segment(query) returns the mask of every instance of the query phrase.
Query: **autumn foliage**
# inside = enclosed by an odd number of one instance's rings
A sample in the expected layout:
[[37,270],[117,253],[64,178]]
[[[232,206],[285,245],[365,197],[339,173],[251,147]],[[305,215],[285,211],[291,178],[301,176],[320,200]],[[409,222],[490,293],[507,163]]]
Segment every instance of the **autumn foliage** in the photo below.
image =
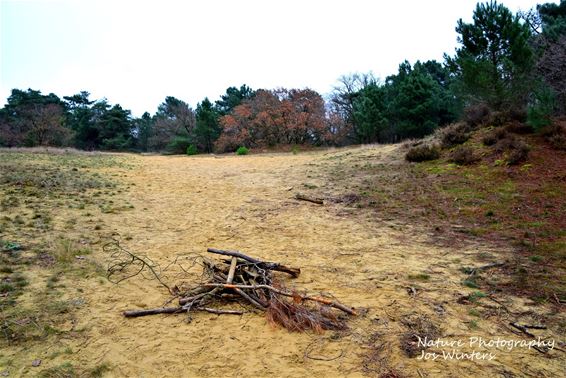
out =
[[220,118],[222,133],[215,146],[219,152],[233,151],[240,146],[244,146],[254,148],[262,146],[273,146],[281,144],[306,144],[319,145],[330,143],[333,139],[332,129],[327,121],[324,100],[318,93],[309,89],[280,89],[276,90],[258,90],[253,98],[247,100],[235,107],[231,113]]

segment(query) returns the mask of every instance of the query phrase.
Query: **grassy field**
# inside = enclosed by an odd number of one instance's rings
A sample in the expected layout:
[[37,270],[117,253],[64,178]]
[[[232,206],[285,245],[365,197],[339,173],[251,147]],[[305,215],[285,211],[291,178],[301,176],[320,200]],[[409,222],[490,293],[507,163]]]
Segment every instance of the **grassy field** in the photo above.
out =
[[[100,376],[105,369],[103,364],[85,370],[76,368],[66,360],[72,360],[73,348],[60,343],[64,339],[76,340],[84,337],[86,328],[76,327],[76,310],[87,305],[84,290],[85,283],[90,282],[103,286],[106,282],[104,263],[93,256],[92,251],[98,247],[102,234],[109,231],[99,215],[128,209],[128,204],[118,199],[127,188],[119,183],[119,173],[108,174],[108,170],[127,169],[123,158],[104,154],[54,150],[50,152],[42,150],[1,150],[0,155],[0,207],[2,214],[0,221],[0,262],[1,266],[0,307],[0,345],[25,351],[32,345],[49,345],[47,359],[61,361],[61,365],[41,370],[41,376],[52,377],[81,375]],[[22,361],[2,353],[0,360],[8,373],[15,366],[18,375],[35,375],[30,361]]]
[[[413,165],[404,161],[404,147],[392,145],[240,156],[149,156],[51,151],[0,151],[1,257],[0,374],[14,376],[74,377],[79,376],[329,376],[558,376],[563,366],[566,323],[562,309],[563,250],[563,181],[542,180],[537,165],[550,160],[535,149],[527,163],[511,168],[499,165],[496,158],[471,166],[457,166],[446,159]],[[336,298],[359,309],[361,315],[349,320],[349,330],[319,334],[293,333],[271,326],[262,315],[251,310],[239,317],[204,314],[123,318],[121,311],[163,306],[171,296],[158,282],[137,275],[116,285],[106,279],[106,269],[113,259],[102,248],[111,238],[119,238],[121,245],[163,267],[204,252],[209,247],[240,250],[251,255],[303,268],[300,277],[284,284],[317,293],[332,293]],[[419,360],[422,350],[416,336],[458,341],[474,337],[532,340],[509,323],[543,324],[546,328],[529,330],[533,336],[556,341],[556,349],[540,351],[526,348],[504,349],[463,347],[463,351],[495,352],[494,361]],[[170,268],[160,271],[172,286],[193,278],[184,272]],[[293,199],[297,192],[325,199],[323,206]],[[557,154],[554,164],[563,164]],[[557,169],[549,164],[547,173]]]

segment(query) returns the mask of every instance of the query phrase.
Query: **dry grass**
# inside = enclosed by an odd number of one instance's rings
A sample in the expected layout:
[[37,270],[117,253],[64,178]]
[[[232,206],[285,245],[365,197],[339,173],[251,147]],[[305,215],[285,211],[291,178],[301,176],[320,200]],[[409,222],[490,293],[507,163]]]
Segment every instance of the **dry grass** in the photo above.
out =
[[[417,370],[425,376],[459,375],[464,367],[469,375],[496,374],[504,369],[516,375],[557,376],[562,370],[559,351],[550,351],[547,359],[526,351],[519,360],[514,353],[501,352],[490,366],[444,361],[427,364],[406,356],[400,335],[437,330],[445,335],[518,337],[503,326],[508,320],[543,321],[549,328],[536,334],[559,340],[561,315],[549,304],[536,305],[514,295],[511,281],[498,280],[513,264],[479,273],[474,280],[481,290],[461,284],[470,275],[460,270],[510,258],[509,240],[496,242],[496,236],[522,235],[526,229],[535,233],[536,258],[524,260],[531,280],[534,267],[550,267],[558,245],[541,231],[554,232],[562,199],[556,170],[564,160],[540,162],[548,157],[534,143],[527,164],[510,167],[501,163],[473,136],[466,144],[481,150],[483,158],[477,165],[460,167],[443,160],[407,165],[397,146],[369,146],[307,152],[248,156],[244,159],[231,156],[172,157],[123,155],[114,166],[97,155],[55,162],[41,153],[22,157],[21,164],[59,164],[62,172],[78,168],[118,185],[114,188],[87,188],[90,199],[79,190],[64,192],[57,187],[38,201],[33,196],[16,193],[12,181],[0,186],[12,198],[5,203],[8,219],[2,220],[2,240],[23,246],[3,275],[21,274],[29,283],[15,300],[21,313],[11,319],[38,331],[15,344],[4,343],[0,355],[0,371],[11,375],[104,374],[111,376],[307,376],[413,376]],[[115,286],[102,281],[96,270],[82,273],[92,262],[106,261],[100,246],[110,233],[120,233],[128,245],[165,267],[175,258],[188,273],[194,271],[187,256],[204,251],[206,247],[237,249],[303,268],[295,286],[323,295],[330,293],[365,312],[351,321],[349,329],[316,334],[287,332],[253,313],[229,317],[201,314],[124,319],[120,312],[131,307],[146,308],[163,305],[164,287],[139,277]],[[292,199],[295,191],[305,189],[307,183],[309,195],[324,197],[324,207]],[[425,314],[429,323],[412,319],[414,313]],[[324,348],[313,345],[313,336],[325,340]],[[44,306],[45,319],[29,307]],[[170,269],[166,273],[174,277],[187,272]],[[40,368],[30,367],[35,358],[43,359]],[[547,204],[554,207],[545,214],[539,212]],[[104,364],[113,370],[103,373],[98,367]],[[296,307],[283,313],[295,317]],[[519,203],[523,212],[512,210]]]

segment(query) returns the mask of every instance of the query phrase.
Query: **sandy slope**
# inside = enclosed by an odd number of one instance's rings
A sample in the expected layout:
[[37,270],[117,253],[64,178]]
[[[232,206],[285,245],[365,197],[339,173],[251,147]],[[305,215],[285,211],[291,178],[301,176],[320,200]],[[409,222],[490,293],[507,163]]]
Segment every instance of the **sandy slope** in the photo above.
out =
[[[460,267],[482,265],[476,255],[503,253],[484,245],[452,248],[434,246],[426,232],[384,220],[370,210],[334,203],[319,206],[291,199],[296,191],[332,196],[345,191],[326,181],[324,172],[331,164],[386,160],[396,147],[387,146],[298,154],[271,154],[240,157],[230,156],[176,157],[154,156],[130,156],[135,169],[128,171],[124,180],[134,184],[126,196],[135,209],[117,214],[102,214],[104,223],[113,230],[132,239],[122,241],[131,251],[144,252],[163,266],[179,254],[204,253],[207,247],[237,249],[254,256],[302,267],[301,277],[287,284],[307,288],[312,292],[332,292],[340,301],[368,310],[367,314],[350,322],[351,330],[343,334],[328,332],[321,335],[295,334],[270,326],[261,315],[250,313],[241,317],[195,314],[190,324],[184,316],[156,316],[134,319],[124,319],[120,312],[126,309],[162,306],[168,295],[156,282],[137,277],[118,285],[104,284],[86,288],[88,306],[80,310],[80,326],[89,328],[85,339],[68,341],[78,353],[71,359],[90,365],[106,361],[113,369],[108,375],[133,377],[182,376],[222,377],[237,376],[264,377],[295,377],[362,376],[364,364],[373,376],[390,369],[408,376],[558,376],[565,354],[556,351],[543,355],[535,350],[517,348],[510,352],[491,348],[498,356],[492,361],[423,361],[406,357],[399,347],[399,335],[406,330],[401,319],[411,314],[425,314],[441,327],[443,338],[468,340],[469,336],[498,337],[520,340],[524,337],[512,333],[504,326],[511,320],[504,315],[493,316],[470,325],[475,318],[468,314],[469,308],[456,302],[459,296],[473,291],[462,286]],[[540,308],[530,308],[518,300],[507,304],[526,311],[547,311]],[[431,279],[421,282],[411,281],[407,276],[427,273]],[[379,350],[373,363],[363,360],[378,345]],[[502,312],[497,304],[485,299],[487,308]],[[408,294],[410,285],[418,289],[417,296]],[[99,250],[96,256],[103,262],[107,257]]]

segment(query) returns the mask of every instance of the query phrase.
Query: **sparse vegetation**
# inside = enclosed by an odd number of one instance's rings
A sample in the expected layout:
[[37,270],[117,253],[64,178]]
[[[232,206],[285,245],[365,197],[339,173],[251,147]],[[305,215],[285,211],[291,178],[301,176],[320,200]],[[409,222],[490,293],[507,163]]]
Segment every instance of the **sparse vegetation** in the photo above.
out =
[[410,148],[408,152],[406,153],[405,157],[407,161],[412,162],[422,162],[426,161],[435,160],[440,157],[440,148],[434,145],[426,144],[422,144]]
[[243,146],[240,146],[236,151],[236,155],[247,155],[249,151],[249,149]]
[[498,141],[504,139],[508,137],[507,131],[503,128],[502,127],[498,127],[488,132],[483,136],[482,141],[485,146],[491,146],[495,145]]
[[186,151],[187,155],[191,156],[192,155],[196,155],[198,152],[196,146],[192,144],[191,144],[187,147]]
[[448,126],[441,130],[441,142],[443,147],[447,148],[462,144],[466,142],[470,137],[469,128],[466,124],[462,123],[457,123]]
[[472,164],[476,162],[480,159],[475,153],[472,147],[468,146],[458,146],[451,154],[449,160],[459,165],[468,165]]
[[[77,222],[78,211],[108,202],[119,203],[119,199],[108,199],[122,189],[114,177],[103,172],[108,169],[129,169],[119,157],[95,153],[65,152],[58,150],[47,152],[39,150],[19,151],[0,150],[0,197],[4,198],[0,250],[0,348],[11,345],[30,345],[38,341],[49,344],[64,337],[71,339],[79,334],[80,330],[68,325],[75,322],[76,310],[84,306],[86,300],[75,295],[81,292],[80,285],[90,278],[97,278],[104,271],[92,252],[90,241],[79,233],[93,227],[86,223]],[[73,369],[68,363],[42,371],[42,376],[98,376],[107,369],[101,365],[99,370]],[[53,226],[61,221],[65,225],[72,224],[72,228],[65,227],[64,231]],[[68,285],[70,280],[77,281],[72,285]]]

